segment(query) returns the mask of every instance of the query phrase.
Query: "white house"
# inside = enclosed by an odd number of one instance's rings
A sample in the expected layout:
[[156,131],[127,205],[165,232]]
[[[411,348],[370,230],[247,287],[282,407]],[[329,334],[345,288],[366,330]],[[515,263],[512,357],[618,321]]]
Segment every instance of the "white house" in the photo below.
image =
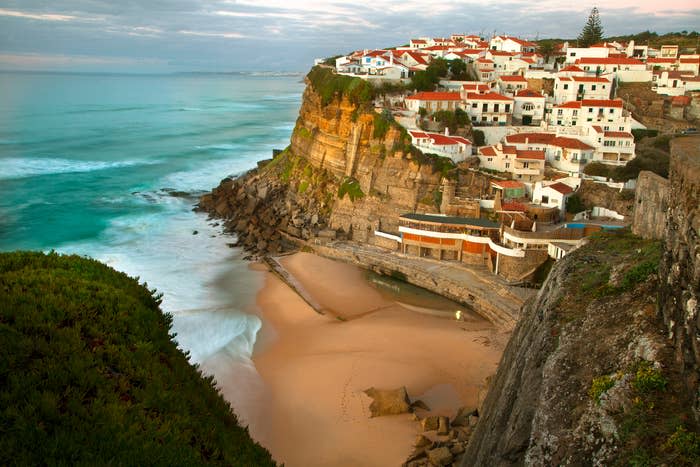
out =
[[525,182],[532,182],[540,180],[544,178],[545,161],[545,154],[543,150],[520,150],[513,146],[504,145],[499,143],[499,144],[491,146],[480,147],[478,151],[478,157],[480,161],[480,167],[501,172],[507,172],[513,174],[513,179]]
[[537,46],[535,43],[523,40],[518,38],[505,35],[499,35],[492,38],[489,43],[489,49],[498,51],[515,52],[536,52]]
[[473,124],[480,125],[495,125],[504,126],[510,123],[513,110],[513,99],[493,92],[487,93],[467,93],[465,101],[465,110],[470,117]]
[[431,133],[411,130],[409,133],[412,139],[412,144],[420,149],[425,153],[433,153],[444,157],[448,157],[456,163],[460,162],[471,156],[472,152],[472,143],[468,139],[456,136],[449,136],[447,128],[445,134]]
[[647,68],[653,71],[658,70],[672,70],[678,67],[678,59],[674,58],[648,58],[646,61]]
[[671,58],[675,59],[678,57],[679,47],[678,45],[661,45],[659,52],[659,58],[665,58],[663,59]]
[[558,104],[566,102],[580,100],[585,98],[592,99],[605,99],[609,98],[612,87],[611,81],[606,78],[591,76],[557,76],[555,80],[553,91],[554,103]]
[[614,57],[600,58],[581,58],[575,62],[577,66],[587,72],[596,74],[596,76],[605,75],[611,75],[623,82],[646,82],[651,81],[652,72],[646,68],[646,64],[637,59],[619,56]]
[[681,55],[679,58],[679,62],[678,71],[691,72],[694,76],[700,74],[700,55],[696,54],[691,55]]
[[530,125],[539,125],[544,118],[545,108],[545,95],[529,89],[524,89],[515,93],[514,98],[514,106],[512,119],[515,124]]
[[549,122],[551,125],[564,126],[577,126],[601,124],[608,127],[617,130],[619,126],[624,126],[623,131],[629,131],[628,127],[629,123],[624,111],[622,99],[584,99],[580,101],[570,101],[554,106],[549,116]]
[[421,39],[411,39],[409,42],[409,47],[415,49],[420,49],[425,48],[429,46],[428,40],[424,38],[419,38]]
[[569,186],[561,182],[542,181],[535,184],[533,191],[533,203],[548,207],[555,207],[559,209],[561,217],[566,213],[566,204],[568,199],[575,191]]
[[520,150],[544,150],[546,161],[555,168],[559,170],[573,175],[581,173],[584,165],[593,159],[595,151],[594,147],[578,139],[566,136],[559,136],[555,133],[518,133],[506,136],[504,140],[505,144],[514,146]]
[[578,60],[582,58],[608,58],[610,50],[606,47],[594,47],[588,48],[568,47],[566,50],[566,54],[565,63],[569,64],[573,64]]
[[406,106],[410,111],[418,112],[420,108],[425,108],[429,114],[442,110],[454,111],[460,106],[462,99],[459,92],[419,92],[410,96],[405,99]]
[[482,82],[490,82],[494,80],[496,76],[495,65],[493,61],[489,59],[481,57],[475,60],[471,65],[478,78]]
[[528,81],[523,76],[517,75],[501,75],[497,80],[497,84],[501,93],[506,93],[511,95],[515,93],[528,87]]

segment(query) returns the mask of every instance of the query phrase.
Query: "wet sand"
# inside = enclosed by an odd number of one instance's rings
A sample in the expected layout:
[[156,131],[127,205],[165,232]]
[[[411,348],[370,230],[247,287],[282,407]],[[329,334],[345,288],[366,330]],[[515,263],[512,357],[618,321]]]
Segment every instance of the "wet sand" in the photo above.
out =
[[[371,399],[362,392],[369,387],[388,389],[406,386],[411,400],[422,399],[432,410],[432,414],[453,415],[460,406],[476,406],[479,388],[486,378],[494,373],[507,338],[486,321],[473,315],[467,315],[467,321],[455,321],[453,308],[459,306],[440,298],[415,300],[410,309],[398,303],[395,297],[368,281],[365,272],[354,266],[325,259],[305,252],[282,258],[280,262],[324,309],[324,316],[316,312],[274,274],[266,273],[265,284],[257,297],[258,312],[263,324],[256,342],[253,360],[263,384],[258,393],[259,407],[250,410],[248,419],[252,436],[271,451],[274,458],[288,466],[399,466],[409,454],[421,426],[409,414],[369,418]],[[433,314],[416,312],[431,305],[440,307]]]

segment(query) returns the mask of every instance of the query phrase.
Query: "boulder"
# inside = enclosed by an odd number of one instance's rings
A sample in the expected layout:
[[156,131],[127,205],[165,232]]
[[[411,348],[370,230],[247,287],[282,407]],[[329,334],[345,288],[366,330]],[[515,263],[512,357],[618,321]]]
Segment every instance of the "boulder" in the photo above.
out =
[[392,390],[383,390],[372,387],[364,391],[373,401],[370,406],[371,417],[387,415],[393,415],[407,413],[411,410],[409,398],[405,387]]
[[451,463],[453,459],[453,455],[448,448],[443,446],[438,448],[427,451],[428,458],[432,465],[439,466],[443,466],[447,465]]
[[442,416],[440,416],[438,420],[438,425],[437,434],[441,436],[443,435],[447,435],[449,432],[449,421],[448,417]]
[[470,407],[462,407],[458,409],[457,413],[451,422],[451,426],[468,426],[469,420],[469,416],[473,415],[478,413],[476,408]]
[[438,429],[439,425],[439,417],[437,416],[429,416],[427,417],[421,421],[422,427],[424,432],[427,431],[434,431]]
[[419,448],[432,445],[432,441],[430,439],[423,435],[418,435],[414,443],[414,447]]
[[414,401],[411,404],[411,409],[415,410],[416,409],[422,409],[427,411],[431,411],[430,410],[426,403],[419,399]]

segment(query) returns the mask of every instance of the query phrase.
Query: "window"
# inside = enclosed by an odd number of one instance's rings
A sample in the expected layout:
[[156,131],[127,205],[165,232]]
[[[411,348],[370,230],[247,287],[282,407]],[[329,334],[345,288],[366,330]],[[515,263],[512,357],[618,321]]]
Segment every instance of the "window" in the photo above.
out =
[[557,114],[557,116],[562,116],[563,114],[563,109],[558,109]]
[[572,125],[574,125],[575,126],[577,122],[578,121],[574,120],[572,121]]
[[473,115],[471,118],[471,119],[474,123],[476,120],[476,116]]
[[523,107],[522,107],[524,111],[530,111],[534,109],[534,106],[532,104],[528,103],[524,104]]
[[562,120],[557,120],[557,125],[562,125]]
[[577,116],[578,114],[578,110],[576,109],[574,109],[572,114],[574,115],[572,116]]
[[563,87],[564,90],[567,90],[568,88],[568,84],[564,84]]
[[494,116],[493,119],[494,122],[497,122],[499,120],[498,116]]
[[493,160],[493,158],[491,157],[489,158],[487,158],[488,163],[489,162],[492,162]]
[[486,116],[482,116],[482,122],[486,122],[487,121],[487,117]]
[[549,197],[544,195],[542,197],[542,204],[547,204],[549,201]]
[[475,102],[476,103],[472,103],[472,108],[476,109],[478,106],[479,105]]
[[591,122],[592,120],[592,118],[587,118],[587,122]]
[[609,111],[610,114],[613,114],[615,110],[614,108],[610,108]]
[[529,162],[523,162],[523,168],[527,169],[528,167],[529,169]]
[[609,131],[609,126],[604,126],[604,131]]
[[591,107],[589,107],[588,111],[590,112],[588,113],[593,113],[593,108]]
[[508,162],[506,163],[505,164],[505,168],[508,169],[510,168],[510,163]]
[[489,104],[485,103],[483,104],[482,105],[482,112],[487,112],[488,110],[488,105]]
[[576,56],[576,52],[571,52],[570,55],[571,57],[575,57]]
[[505,111],[506,113],[510,111],[510,104],[505,104]]
[[494,104],[494,110],[492,111],[497,112],[499,111],[499,104]]
[[591,90],[594,91],[596,90],[596,85],[592,85]]

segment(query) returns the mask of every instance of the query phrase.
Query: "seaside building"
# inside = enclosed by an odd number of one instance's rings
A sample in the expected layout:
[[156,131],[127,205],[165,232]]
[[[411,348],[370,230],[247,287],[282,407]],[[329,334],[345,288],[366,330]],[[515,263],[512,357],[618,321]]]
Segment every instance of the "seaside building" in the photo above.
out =
[[412,130],[408,131],[412,139],[412,144],[420,149],[425,153],[433,153],[444,157],[448,157],[455,163],[461,162],[472,155],[472,142],[465,138],[457,136],[450,136],[447,127],[444,134],[425,132]]

